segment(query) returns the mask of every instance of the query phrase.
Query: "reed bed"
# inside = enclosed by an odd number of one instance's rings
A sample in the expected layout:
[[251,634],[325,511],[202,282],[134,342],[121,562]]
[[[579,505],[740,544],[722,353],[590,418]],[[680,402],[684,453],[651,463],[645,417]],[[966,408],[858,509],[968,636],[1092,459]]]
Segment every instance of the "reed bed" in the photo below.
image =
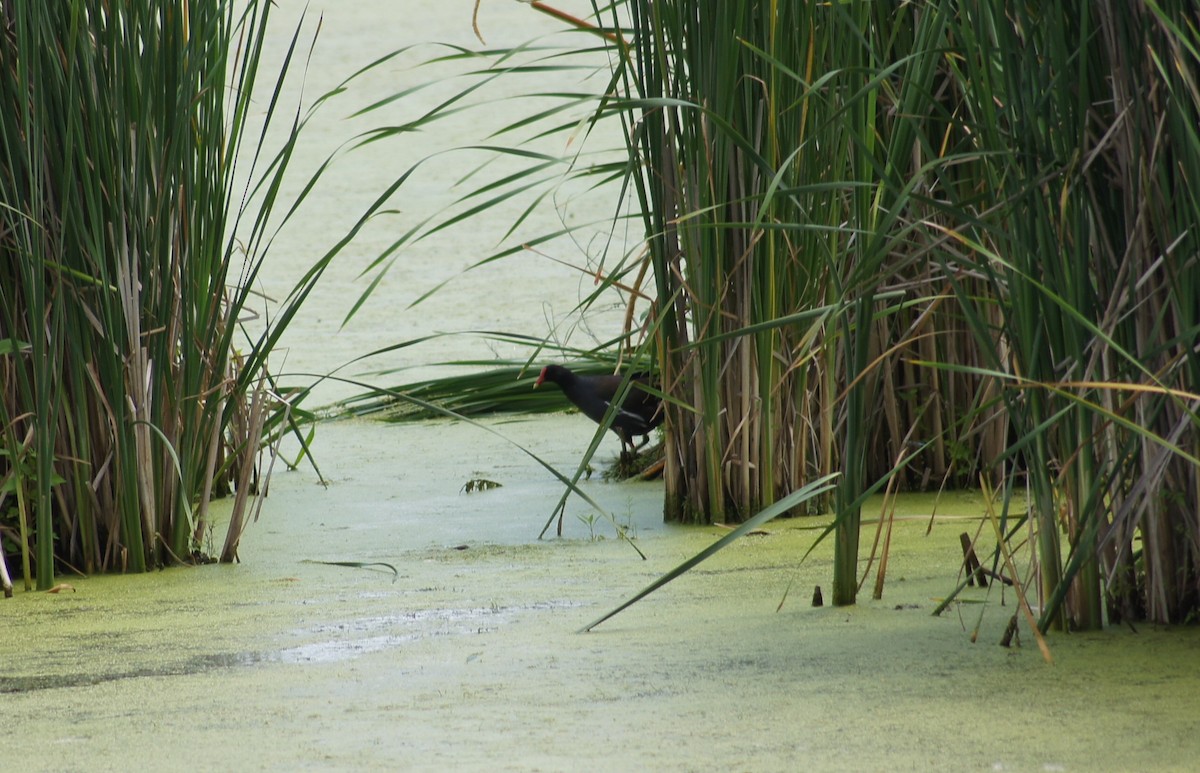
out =
[[1038,4],[927,2],[685,2],[632,0],[595,11],[618,35],[612,51],[619,92],[607,106],[622,115],[629,143],[629,180],[641,203],[656,289],[650,342],[668,395],[666,497],[668,516],[688,522],[744,518],[829,472],[841,473],[829,504],[835,513],[834,602],[852,603],[861,584],[858,543],[860,503],[872,491],[984,484],[998,492],[997,531],[1006,542],[1033,540],[1040,628],[1091,628],[1123,618],[1177,623],[1194,616],[1200,601],[1200,490],[1197,423],[1200,181],[1200,19],[1190,3]]
[[[256,81],[270,5],[264,2],[105,3],[87,2],[21,3],[4,0],[0,49],[0,445],[0,529],[4,551],[19,555],[26,587],[50,588],[56,572],[141,571],[175,562],[236,560],[240,535],[253,517],[267,474],[261,450],[288,425],[286,406],[274,393],[265,360],[305,292],[303,287],[283,305],[276,322],[244,340],[239,324],[251,317],[251,288],[270,238],[276,191],[291,151],[267,152],[262,136],[246,135]],[[212,546],[210,502],[228,493],[235,497],[222,543]],[[279,73],[263,124],[278,120]]]

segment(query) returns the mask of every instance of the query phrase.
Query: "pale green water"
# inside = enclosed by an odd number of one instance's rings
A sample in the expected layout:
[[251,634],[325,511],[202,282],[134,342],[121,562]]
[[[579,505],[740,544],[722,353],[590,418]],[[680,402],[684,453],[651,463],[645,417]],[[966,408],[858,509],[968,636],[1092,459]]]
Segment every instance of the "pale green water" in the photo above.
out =
[[[565,540],[532,542],[557,495],[553,482],[474,429],[439,425],[388,427],[351,423],[325,427],[322,445],[334,484],[325,491],[306,472],[277,476],[262,519],[246,537],[243,564],[74,581],[77,593],[19,595],[0,606],[6,734],[0,768],[30,771],[127,769],[133,763],[192,770],[1190,770],[1198,756],[1200,629],[1120,631],[1051,638],[1055,664],[1046,666],[1024,627],[1019,649],[996,645],[1014,600],[972,589],[969,603],[933,619],[928,613],[954,584],[960,552],[957,539],[979,499],[961,494],[945,499],[931,536],[923,537],[930,499],[908,498],[896,534],[885,597],[850,609],[810,608],[812,585],[828,586],[831,559],[823,547],[799,570],[795,559],[813,540],[812,520],[771,524],[768,535],[743,540],[590,634],[574,632],[719,535],[718,529],[668,529],[659,524],[656,486],[594,483],[591,492],[633,525],[648,562],[614,539],[587,540],[588,529],[570,513]],[[563,464],[575,451],[583,419],[569,416],[508,424],[503,429]],[[380,573],[306,563],[303,559],[389,561],[401,571],[397,583]],[[506,485],[483,494],[459,494],[463,480],[479,472]],[[795,589],[781,612],[774,611],[789,580]],[[983,612],[979,644],[967,635]]]

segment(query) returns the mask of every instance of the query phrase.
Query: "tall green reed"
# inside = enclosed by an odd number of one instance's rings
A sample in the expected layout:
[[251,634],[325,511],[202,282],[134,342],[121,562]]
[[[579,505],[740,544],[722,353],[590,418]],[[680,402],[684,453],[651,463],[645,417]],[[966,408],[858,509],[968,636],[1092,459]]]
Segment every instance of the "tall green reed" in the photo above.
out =
[[[684,520],[743,518],[821,474],[841,472],[832,503],[837,512],[835,601],[850,604],[856,594],[859,509],[866,495],[895,470],[898,445],[875,449],[883,346],[879,334],[918,307],[899,303],[905,288],[919,299],[922,281],[895,281],[914,260],[912,225],[902,219],[914,189],[906,166],[892,161],[919,143],[911,115],[926,111],[934,70],[931,57],[913,57],[901,44],[927,46],[945,22],[939,14],[915,17],[916,40],[878,35],[880,11],[874,4],[736,3],[663,3],[627,2],[632,54],[620,63],[629,100],[630,151],[640,170],[634,177],[645,213],[663,323],[658,352],[668,389],[687,407],[668,414],[667,515]],[[888,408],[894,418],[900,414],[894,388]]]
[[659,357],[668,391],[679,399],[668,414],[667,508],[674,517],[700,520],[747,513],[818,472],[837,468],[834,601],[851,603],[857,586],[858,511],[864,495],[898,474],[911,486],[970,480],[979,473],[1006,484],[1008,506],[1030,501],[1030,516],[1006,508],[1001,533],[1017,539],[1025,523],[1036,539],[1043,629],[1069,623],[1084,628],[1101,624],[1103,595],[1131,611],[1142,598],[1152,619],[1176,619],[1195,604],[1195,501],[1195,317],[1188,279],[1195,266],[1196,199],[1187,173],[1196,158],[1196,27],[1182,4],[1091,7],[1064,2],[1014,10],[995,2],[967,8],[955,3],[654,3],[630,1],[618,71],[628,98],[630,149],[658,286]]
[[1028,481],[1041,577],[1041,627],[1097,628],[1106,619],[1183,620],[1200,600],[1200,574],[1196,570],[1197,435],[1195,274],[1199,215],[1194,179],[1200,155],[1197,149],[1197,33],[1194,12],[1187,3],[1103,5],[1052,3],[1010,12],[991,5],[955,20],[963,54],[953,71],[962,109],[962,130],[982,150],[972,168],[997,202],[993,212],[961,218],[975,248],[967,264],[981,275],[998,313],[985,319],[977,293],[959,293],[979,338],[1001,340],[1006,356],[993,358],[998,377],[1006,380],[1004,398]]
[[[276,223],[276,195],[300,126],[293,122],[282,151],[265,146],[266,129],[281,119],[279,95],[287,64],[274,82],[260,136],[248,135],[270,3],[125,3],[112,7],[81,1],[47,4],[4,3],[4,43],[0,50],[0,232],[0,368],[4,375],[0,409],[5,455],[0,472],[10,499],[0,492],[5,537],[17,531],[27,586],[33,557],[38,588],[50,587],[57,565],[77,571],[133,571],[200,558],[211,520],[207,508],[215,495],[235,494],[220,560],[236,561],[238,544],[268,470],[259,461],[264,439],[287,423],[287,409],[272,393],[265,363],[272,346],[330,256],[318,262],[272,324],[245,348],[238,328]],[[299,28],[289,47],[289,63],[299,41]]]

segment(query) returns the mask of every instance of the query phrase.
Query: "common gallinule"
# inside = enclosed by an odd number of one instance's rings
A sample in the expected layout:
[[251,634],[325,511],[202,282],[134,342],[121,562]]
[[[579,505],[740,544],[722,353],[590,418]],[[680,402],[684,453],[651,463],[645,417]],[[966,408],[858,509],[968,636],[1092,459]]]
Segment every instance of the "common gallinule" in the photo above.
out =
[[[623,375],[579,375],[560,365],[548,365],[543,368],[535,384],[535,388],[547,381],[557,384],[569,400],[597,424],[602,422],[623,381]],[[649,433],[663,422],[663,411],[658,397],[640,388],[639,384],[649,383],[643,378],[634,376],[612,419],[610,428],[621,440],[623,458],[627,452],[632,455],[649,442]],[[640,435],[643,441],[635,446],[632,439]]]

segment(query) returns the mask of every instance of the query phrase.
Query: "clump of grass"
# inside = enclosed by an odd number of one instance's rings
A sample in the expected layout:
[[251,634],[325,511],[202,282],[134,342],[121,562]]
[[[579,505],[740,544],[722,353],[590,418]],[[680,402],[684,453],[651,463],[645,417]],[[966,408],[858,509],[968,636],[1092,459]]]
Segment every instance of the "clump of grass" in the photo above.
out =
[[665,446],[661,441],[648,446],[645,450],[627,455],[618,455],[602,472],[602,478],[606,480],[626,480],[634,478],[640,478],[647,479],[661,475],[661,469],[664,458]]

